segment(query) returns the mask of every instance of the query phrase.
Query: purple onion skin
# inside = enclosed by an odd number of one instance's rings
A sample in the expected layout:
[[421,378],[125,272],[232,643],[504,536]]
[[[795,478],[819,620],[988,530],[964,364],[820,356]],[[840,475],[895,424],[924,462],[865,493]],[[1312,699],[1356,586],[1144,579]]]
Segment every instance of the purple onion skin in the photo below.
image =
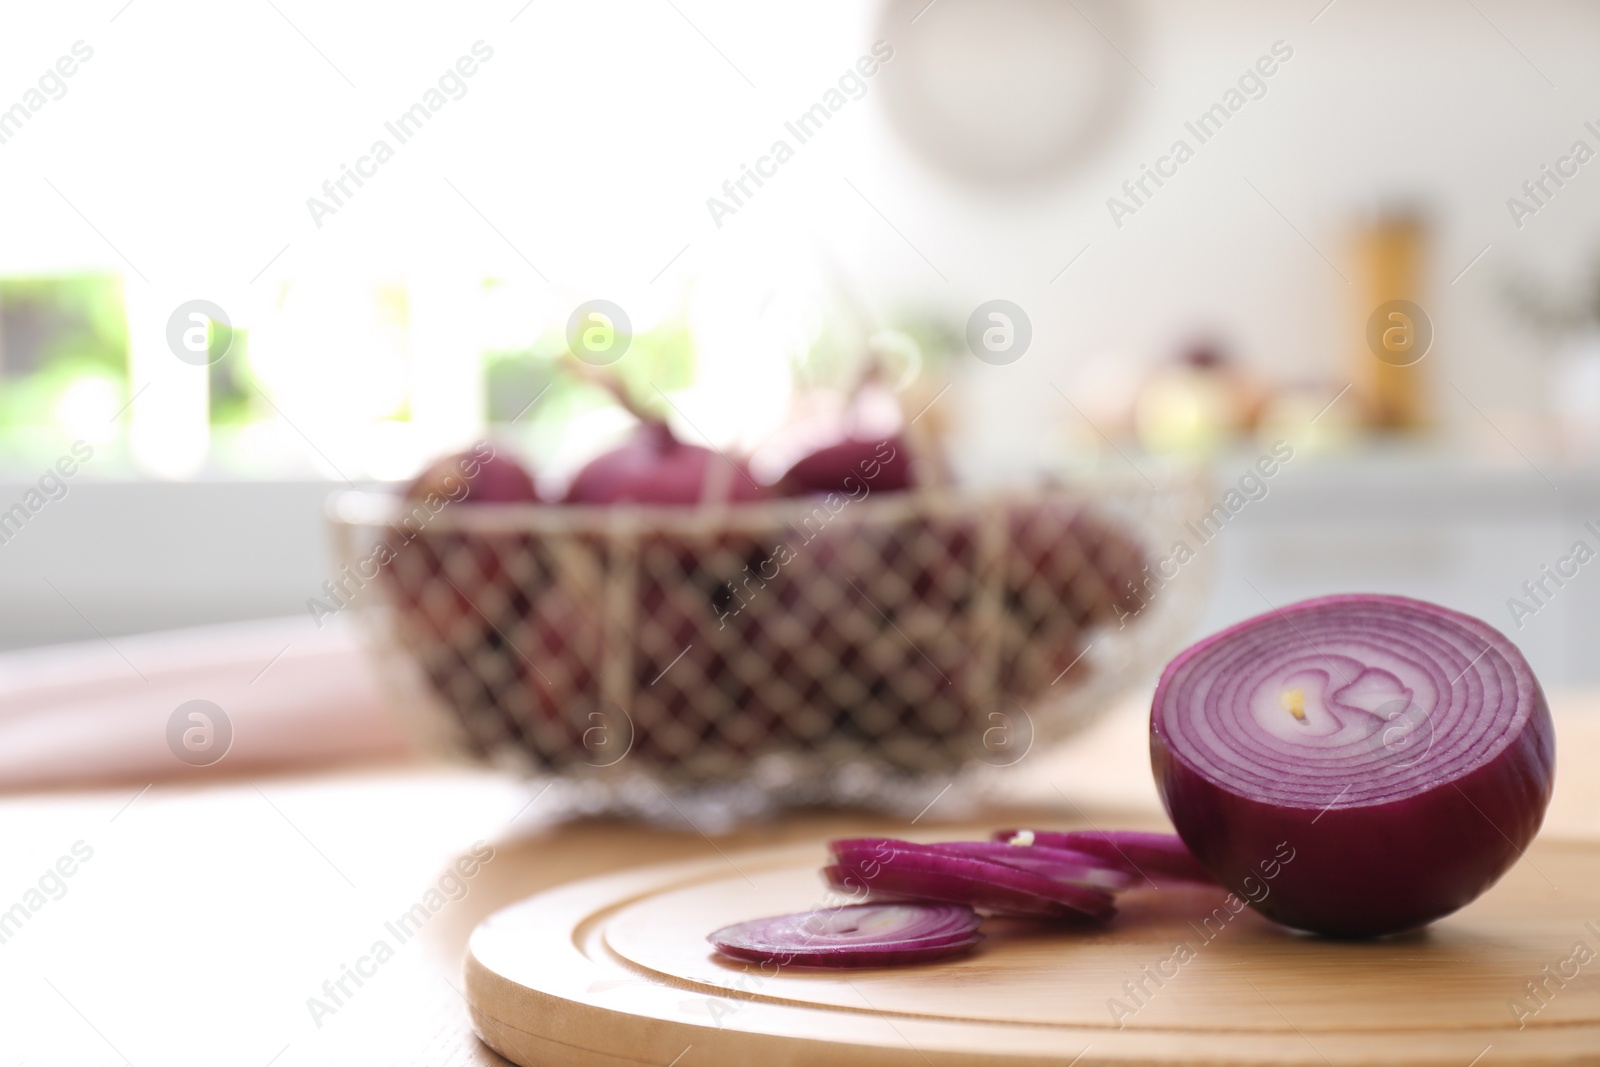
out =
[[522,504],[539,502],[540,496],[532,475],[516,460],[481,446],[473,451],[456,453],[436,459],[405,488],[404,495],[408,500],[422,500],[433,494],[460,503],[487,504]]
[[804,456],[790,467],[774,486],[778,494],[784,496],[802,496],[831,493],[854,494],[864,485],[872,491],[901,491],[911,488],[914,483],[909,451],[905,440],[898,434],[877,440],[847,438]]
[[746,502],[761,499],[764,495],[741,465],[737,470],[712,470],[713,465],[725,465],[729,462],[714,451],[678,440],[665,423],[651,422],[642,424],[626,442],[588,462],[575,476],[565,496],[565,503],[606,505],[630,503],[676,505],[695,505],[706,503],[707,487],[714,477],[722,479],[726,494],[723,502]]
[[[1414,930],[1458,910],[1481,895],[1515,864],[1538,830],[1553,790],[1554,730],[1544,693],[1518,653],[1519,695],[1530,701],[1530,713],[1520,733],[1491,761],[1464,775],[1398,801],[1323,810],[1266,802],[1239,795],[1208,780],[1170,749],[1157,712],[1176,669],[1201,649],[1257,622],[1249,619],[1200,642],[1174,659],[1163,674],[1154,696],[1150,741],[1153,773],[1165,807],[1180,837],[1210,873],[1264,916],[1286,927],[1333,937],[1368,938]],[[1325,597],[1306,605],[1353,599],[1398,601],[1399,597]]]
[[788,957],[782,952],[772,953],[754,952],[715,944],[718,952],[733,959],[760,964],[779,964],[786,967],[826,970],[894,967],[933,962],[964,954],[985,939],[980,933],[965,938],[941,944],[895,950],[878,948],[856,950],[842,949],[825,954]]

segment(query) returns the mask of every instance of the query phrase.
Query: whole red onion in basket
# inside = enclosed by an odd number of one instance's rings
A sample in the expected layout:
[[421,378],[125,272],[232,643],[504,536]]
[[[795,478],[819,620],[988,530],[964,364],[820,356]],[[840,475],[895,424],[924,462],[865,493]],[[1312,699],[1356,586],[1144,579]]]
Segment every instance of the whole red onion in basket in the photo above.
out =
[[878,439],[865,439],[852,436],[823,447],[799,459],[775,483],[774,490],[782,496],[801,496],[824,493],[838,493],[850,496],[859,495],[863,484],[869,492],[906,490],[914,485],[911,455],[906,440],[897,433]]
[[[434,518],[448,508],[464,505],[528,504],[539,501],[535,480],[517,460],[499,453],[487,442],[479,442],[472,450],[454,453],[433,461],[404,488],[403,499],[412,507],[393,524],[389,547],[393,557],[382,571],[396,592],[400,608],[411,621],[444,640],[459,636],[463,627],[474,635],[484,627],[480,614],[469,594],[473,587],[499,578],[502,554],[512,547],[503,535],[495,544],[469,535],[430,528]],[[473,566],[465,567],[459,560],[470,555]],[[453,567],[446,567],[449,559],[458,560]]]
[[486,442],[481,442],[472,449],[444,456],[430,463],[406,488],[403,495],[408,501],[421,502],[433,495],[453,503],[495,504],[536,503],[540,498],[536,484],[531,474],[516,460],[497,451]]
[[[688,524],[681,514],[646,531],[633,547],[638,572],[631,638],[633,756],[654,766],[677,766],[708,777],[735,775],[742,761],[773,734],[771,717],[749,681],[735,667],[750,654],[741,645],[743,626],[728,626],[737,587],[767,556],[753,537],[718,528],[714,520]],[[684,508],[753,502],[765,498],[766,490],[753,480],[744,461],[680,440],[661,417],[636,402],[617,375],[576,365],[572,370],[604,391],[641,423],[627,441],[586,463],[570,483],[564,503],[594,505],[666,505]]]
[[1471,902],[1515,863],[1540,826],[1551,793],[1554,762],[1553,726],[1543,693],[1525,659],[1507,637],[1475,618],[1429,603],[1395,596],[1341,595],[1306,601],[1243,622],[1196,644],[1169,663],[1155,691],[1150,730],[1152,765],[1164,803],[1180,836],[1209,872],[1271,919],[1293,928],[1337,936],[1376,936],[1420,927]]
[[705,503],[746,502],[760,499],[765,495],[741,462],[723,456],[710,449],[680,441],[665,422],[653,420],[643,422],[626,442],[588,462],[575,476],[564,499],[569,504],[610,504],[631,503],[693,505]]
[[720,527],[686,528],[682,522],[644,535],[637,545],[638,595],[632,655],[634,671],[634,711],[639,756],[655,764],[686,764],[701,769],[718,766],[729,777],[739,769],[736,764],[771,743],[776,723],[752,672],[758,676],[750,622],[760,610],[747,614],[744,607],[766,595],[760,575],[765,571],[766,553],[755,536]]
[[1010,533],[1013,549],[1007,567],[1007,605],[1014,612],[1041,614],[1048,610],[1061,611],[1080,627],[1115,622],[1142,607],[1140,580],[1147,557],[1127,529],[1109,517],[1097,513],[1086,505],[1049,500],[1021,505],[1011,514]]
[[1146,556],[1127,528],[1083,504],[1059,500],[1019,503],[1008,518],[1010,549],[1005,558],[1004,602],[1007,622],[1033,638],[1016,644],[1016,653],[1002,665],[1006,684],[1024,693],[1052,684],[1076,664],[1091,628],[1118,624],[1144,607],[1140,583]]
[[972,611],[974,588],[973,518],[967,514],[932,514],[908,500],[882,512],[841,510],[829,520],[825,504],[790,524],[783,561],[764,593],[772,607],[752,614],[749,639],[770,656],[788,683],[779,690],[791,702],[781,719],[786,735],[800,748],[823,749],[830,745],[871,753],[900,770],[941,770],[972,754],[974,662],[978,620]]
[[[392,592],[402,625],[413,630],[424,668],[437,685],[486,674],[491,680],[510,676],[511,668],[488,670],[486,657],[498,661],[514,655],[510,637],[530,611],[530,599],[509,576],[506,561],[518,555],[524,543],[516,533],[480,534],[432,528],[433,517],[452,507],[538,503],[535,479],[516,459],[498,452],[486,441],[470,450],[451,454],[431,462],[402,492],[410,510],[391,526],[389,545],[392,555],[380,573]],[[514,725],[504,722],[473,733],[474,743],[516,733]],[[487,712],[479,721],[489,723]]]
[[[428,465],[403,491],[404,500],[418,506],[400,521],[405,543],[416,537],[435,551],[430,564],[434,574],[444,574],[442,554],[471,550],[484,580],[493,581],[499,575],[502,555],[514,547],[503,534],[494,545],[482,538],[428,529],[432,516],[447,507],[538,503],[540,498],[534,478],[517,460],[496,451],[488,442],[481,442],[471,450],[444,456]],[[457,575],[457,585],[476,576]],[[409,547],[409,543],[396,548],[397,553]]]

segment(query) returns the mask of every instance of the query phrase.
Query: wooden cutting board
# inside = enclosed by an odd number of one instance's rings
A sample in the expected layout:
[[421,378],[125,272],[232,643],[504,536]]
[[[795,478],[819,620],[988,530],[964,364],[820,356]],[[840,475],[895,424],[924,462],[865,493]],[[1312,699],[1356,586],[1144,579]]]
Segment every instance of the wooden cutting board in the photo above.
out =
[[999,1065],[1138,1064],[1475,1065],[1600,1063],[1600,843],[1540,840],[1517,867],[1481,900],[1425,931],[1376,942],[1336,942],[1286,932],[1246,910],[1233,916],[1218,890],[1125,894],[1120,915],[1108,929],[1090,934],[1007,920],[986,920],[987,940],[969,957],[912,967],[834,972],[790,968],[775,974],[715,956],[704,939],[708,931],[739,920],[811,909],[823,899],[824,845],[730,855],[710,861],[642,869],[574,883],[535,896],[489,917],[472,935],[466,965],[467,995],[477,1033],[499,1053],[521,1065],[719,1067]]

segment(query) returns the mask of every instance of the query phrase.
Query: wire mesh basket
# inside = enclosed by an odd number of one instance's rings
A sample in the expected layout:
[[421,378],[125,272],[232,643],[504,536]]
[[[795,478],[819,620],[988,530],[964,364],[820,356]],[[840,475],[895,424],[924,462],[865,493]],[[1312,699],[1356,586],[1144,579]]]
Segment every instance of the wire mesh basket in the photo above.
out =
[[386,494],[342,493],[329,506],[343,573],[367,584],[361,611],[395,696],[427,743],[552,780],[572,809],[721,824],[795,803],[848,803],[914,811],[927,801],[929,785],[977,779],[1084,725],[1130,682],[1168,657],[1198,616],[1206,577],[1200,560],[1169,581],[1155,565],[1203,506],[1204,482],[1194,472],[1172,472],[1159,489],[1140,479],[1100,478],[1083,485],[1022,492],[911,491],[853,500],[837,496],[712,508],[446,505],[436,510]]

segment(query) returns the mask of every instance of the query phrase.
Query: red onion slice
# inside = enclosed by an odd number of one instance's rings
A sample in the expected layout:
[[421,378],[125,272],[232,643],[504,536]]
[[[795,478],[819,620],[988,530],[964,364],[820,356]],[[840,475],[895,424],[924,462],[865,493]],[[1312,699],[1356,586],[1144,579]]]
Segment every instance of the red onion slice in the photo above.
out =
[[1477,619],[1425,602],[1392,596],[1344,595],[1311,600],[1251,619],[1201,641],[1169,663],[1156,689],[1151,718],[1152,765],[1163,802],[1183,841],[1211,874],[1270,918],[1290,927],[1337,936],[1379,936],[1424,925],[1465,905],[1489,887],[1516,861],[1541,824],[1552,788],[1555,737],[1545,698],[1525,659],[1506,637]]
[[853,967],[886,966],[948,957],[966,951],[983,939],[977,930],[981,920],[970,907],[951,903],[888,903],[851,905],[754,920],[725,927],[706,938],[723,955],[750,962],[817,967]]
[[1022,851],[1037,850],[1048,852],[1070,850],[1104,866],[1110,866],[1128,877],[1157,886],[1174,883],[1216,884],[1215,880],[1177,835],[1134,831],[1079,831],[1063,832],[1020,830],[1001,830],[994,838]]
[[1086,852],[1043,844],[1027,847],[1006,843],[997,835],[996,841],[959,841],[930,843],[927,847],[936,851],[979,859],[1033,872],[1056,881],[1112,892],[1126,889],[1133,881],[1132,876],[1119,867]]
[[867,892],[872,899],[938,901],[966,904],[993,914],[1077,920],[1107,921],[1116,912],[1112,898],[1107,892],[1057,882],[1032,872],[972,858],[943,853],[923,845],[889,839],[847,839],[830,843],[837,863],[823,871],[832,885],[844,892]]

